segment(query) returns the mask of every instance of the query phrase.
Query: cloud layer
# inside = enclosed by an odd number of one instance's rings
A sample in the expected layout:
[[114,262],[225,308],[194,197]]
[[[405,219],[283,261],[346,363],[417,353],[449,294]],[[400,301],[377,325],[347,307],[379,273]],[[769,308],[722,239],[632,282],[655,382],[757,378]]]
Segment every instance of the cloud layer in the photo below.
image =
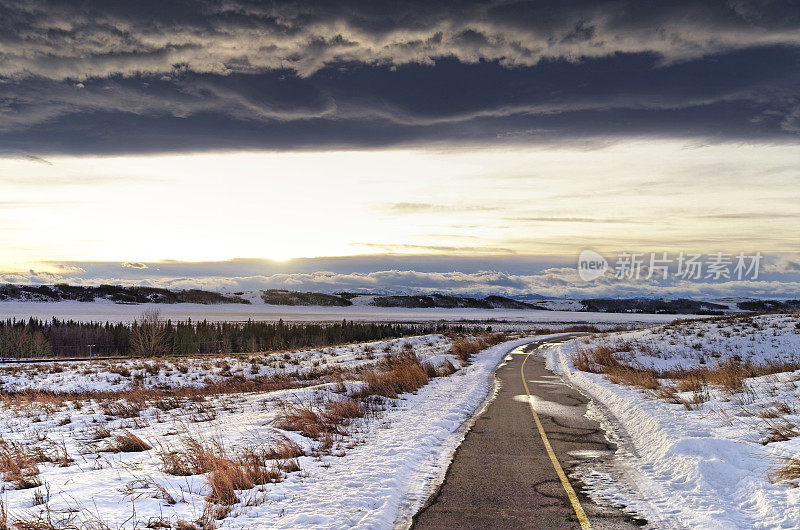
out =
[[55,4],[41,0],[1,2],[3,46],[0,74],[8,78],[32,76],[79,82],[94,77],[157,75],[170,76],[190,72],[212,74],[257,73],[274,70],[290,70],[305,78],[330,65],[346,63],[399,66],[411,63],[433,64],[439,59],[452,56],[462,62],[497,61],[508,67],[533,66],[546,59],[582,60],[622,53],[653,53],[664,62],[682,61],[748,47],[800,43],[800,17],[790,1],[666,2],[648,6],[633,0],[598,2],[460,2],[456,5],[436,2],[295,2],[199,1],[115,3],[74,1]]
[[[792,254],[766,256],[756,278],[746,274],[741,280],[720,278],[717,282],[707,278],[697,280],[681,279],[671,273],[665,280],[656,274],[648,280],[646,266],[640,279],[617,279],[611,274],[589,282],[580,279],[575,264],[565,259],[519,258],[461,258],[409,257],[407,262],[420,270],[380,269],[381,265],[392,263],[389,257],[315,258],[284,264],[259,260],[236,260],[225,262],[193,263],[172,262],[162,263],[58,263],[57,272],[0,273],[0,283],[33,284],[68,283],[82,285],[116,284],[152,286],[179,289],[196,288],[228,292],[277,288],[300,291],[331,292],[343,291],[377,293],[449,293],[471,295],[515,295],[538,294],[543,296],[578,298],[609,297],[613,298],[650,297],[707,299],[725,297],[797,298],[800,290],[800,257]],[[506,270],[481,269],[492,263]],[[314,270],[325,266],[330,270]]]
[[427,141],[542,141],[567,136],[658,134],[753,138],[792,137],[798,133],[797,69],[800,17],[787,1],[667,2],[646,6],[634,0],[568,3],[558,2],[298,2],[194,1],[137,3],[13,1],[0,0],[0,140],[8,152],[125,152],[179,149],[275,148],[279,149],[381,145]]

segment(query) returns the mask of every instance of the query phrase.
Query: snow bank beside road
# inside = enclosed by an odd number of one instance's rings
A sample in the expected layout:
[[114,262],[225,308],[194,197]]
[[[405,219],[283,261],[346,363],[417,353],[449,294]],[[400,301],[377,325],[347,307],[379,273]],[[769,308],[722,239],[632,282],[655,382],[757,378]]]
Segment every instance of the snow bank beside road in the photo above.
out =
[[[745,391],[740,396],[709,388],[707,399],[698,410],[687,410],[684,406],[655,398],[653,394],[634,387],[613,384],[602,375],[577,370],[572,361],[579,341],[572,341],[546,350],[547,366],[583,391],[610,413],[613,423],[617,423],[624,442],[618,453],[620,463],[630,474],[638,494],[625,496],[622,501],[660,527],[717,528],[800,528],[800,489],[769,481],[770,475],[780,463],[780,458],[800,454],[800,445],[797,438],[762,445],[763,438],[759,433],[765,426],[765,419],[761,413],[777,403],[798,403],[797,372],[750,378]],[[597,491],[601,496],[612,497],[620,492],[606,484]]]

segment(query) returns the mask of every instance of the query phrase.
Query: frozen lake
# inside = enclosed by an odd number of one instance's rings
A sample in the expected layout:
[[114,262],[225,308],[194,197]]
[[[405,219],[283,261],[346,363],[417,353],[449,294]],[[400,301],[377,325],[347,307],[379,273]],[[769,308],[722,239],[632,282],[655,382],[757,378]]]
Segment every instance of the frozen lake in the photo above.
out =
[[492,320],[539,323],[550,322],[635,323],[663,323],[679,318],[693,318],[687,315],[641,314],[499,309],[385,308],[362,305],[343,307],[297,306],[282,306],[259,304],[234,304],[214,305],[192,304],[116,304],[109,302],[30,302],[6,301],[0,303],[0,318],[26,319],[30,317],[49,319],[53,317],[86,321],[102,321],[123,322],[135,320],[147,309],[158,309],[163,317],[175,320],[243,321],[247,320],[324,321],[345,319],[363,321],[433,321]]

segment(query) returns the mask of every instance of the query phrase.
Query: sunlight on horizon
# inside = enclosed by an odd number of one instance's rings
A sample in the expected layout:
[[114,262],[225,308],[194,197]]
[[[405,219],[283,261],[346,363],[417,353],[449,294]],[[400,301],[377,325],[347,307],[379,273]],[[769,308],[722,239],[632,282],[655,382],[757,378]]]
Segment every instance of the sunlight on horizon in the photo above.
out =
[[[51,157],[49,165],[17,159],[0,159],[0,179],[5,191],[0,210],[0,231],[5,252],[0,261],[5,269],[25,270],[47,261],[211,261],[238,258],[286,259],[301,257],[371,254],[508,254],[569,255],[583,249],[708,250],[787,251],[798,247],[792,228],[800,215],[800,170],[796,166],[800,147],[722,144],[695,148],[676,140],[625,141],[597,150],[535,148],[359,151],[290,153],[228,153],[105,157]],[[758,181],[758,187],[735,184]]]

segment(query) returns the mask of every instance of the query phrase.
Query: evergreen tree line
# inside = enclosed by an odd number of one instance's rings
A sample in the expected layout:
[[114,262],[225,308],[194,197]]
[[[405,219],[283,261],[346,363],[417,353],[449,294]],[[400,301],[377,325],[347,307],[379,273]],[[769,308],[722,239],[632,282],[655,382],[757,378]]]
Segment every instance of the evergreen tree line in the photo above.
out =
[[0,357],[7,358],[77,357],[94,356],[160,355],[169,354],[181,355],[215,353],[242,353],[325,346],[344,343],[377,340],[453,330],[460,330],[461,326],[448,326],[444,324],[378,323],[344,321],[333,323],[286,323],[282,321],[213,322],[188,320],[179,322],[165,321],[155,318],[144,318],[133,323],[88,322],[54,319],[48,321],[32,318],[28,320],[0,320]]

